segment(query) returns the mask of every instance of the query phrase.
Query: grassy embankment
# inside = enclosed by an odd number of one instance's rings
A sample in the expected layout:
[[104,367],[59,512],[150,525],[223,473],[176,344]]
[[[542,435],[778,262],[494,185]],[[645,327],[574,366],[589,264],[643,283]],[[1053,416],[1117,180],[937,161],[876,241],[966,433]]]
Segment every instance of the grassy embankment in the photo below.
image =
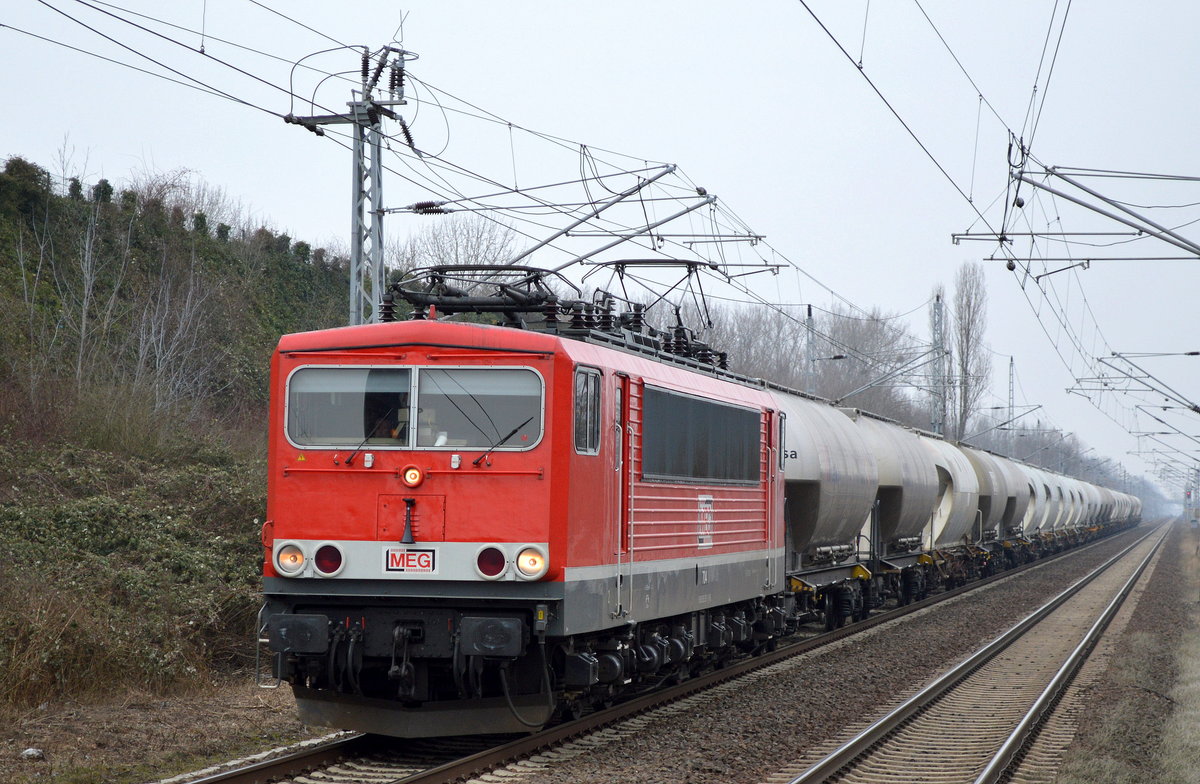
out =
[[1149,583],[1115,651],[1103,681],[1095,686],[1097,693],[1088,698],[1087,721],[1068,750],[1056,781],[1062,784],[1143,784],[1151,781],[1161,784],[1200,783],[1196,760],[1200,758],[1200,614],[1200,532],[1177,522],[1166,542]]
[[344,319],[346,259],[253,222],[223,195],[183,172],[144,176],[123,186],[54,176],[34,163],[11,156],[0,171],[0,400],[0,711],[20,710],[47,701],[118,697],[129,688],[165,694],[216,670],[244,667],[252,650],[260,552],[257,522],[264,514],[263,430],[269,356],[280,334],[338,325]]
[[0,446],[0,585],[0,707],[21,708],[56,699],[86,699],[116,693],[130,685],[159,692],[199,682],[214,670],[244,667],[252,650],[259,552],[257,521],[264,514],[262,463],[199,445],[181,448],[186,454],[147,459],[70,446],[10,442]]

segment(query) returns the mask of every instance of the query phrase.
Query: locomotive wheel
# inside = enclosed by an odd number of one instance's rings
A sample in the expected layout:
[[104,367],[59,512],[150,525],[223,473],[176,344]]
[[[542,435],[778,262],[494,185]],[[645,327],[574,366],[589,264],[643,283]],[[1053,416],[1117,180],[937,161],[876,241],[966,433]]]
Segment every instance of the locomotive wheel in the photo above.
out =
[[587,709],[577,700],[572,700],[568,702],[561,702],[556,709],[553,721],[556,723],[561,722],[573,721],[582,717]]
[[831,590],[824,593],[823,606],[823,612],[825,620],[825,630],[828,632],[839,628],[841,618],[838,610],[836,592]]

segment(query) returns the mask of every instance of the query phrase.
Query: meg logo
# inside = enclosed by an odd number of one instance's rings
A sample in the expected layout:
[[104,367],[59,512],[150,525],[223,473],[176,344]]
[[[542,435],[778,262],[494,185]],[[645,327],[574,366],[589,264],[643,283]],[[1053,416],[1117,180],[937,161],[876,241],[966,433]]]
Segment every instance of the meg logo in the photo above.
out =
[[385,549],[385,572],[400,572],[414,574],[437,574],[436,550],[430,549],[398,548],[393,547]]

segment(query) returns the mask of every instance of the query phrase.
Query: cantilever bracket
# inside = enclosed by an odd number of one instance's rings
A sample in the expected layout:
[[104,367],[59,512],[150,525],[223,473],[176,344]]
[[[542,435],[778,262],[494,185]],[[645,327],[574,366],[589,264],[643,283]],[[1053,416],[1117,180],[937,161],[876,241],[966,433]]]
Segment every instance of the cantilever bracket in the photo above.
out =
[[1090,268],[1091,259],[1085,259],[1083,261],[1053,270],[1034,276],[1035,283],[1039,281],[1043,278],[1057,273],[1075,268],[1079,268],[1086,269]]

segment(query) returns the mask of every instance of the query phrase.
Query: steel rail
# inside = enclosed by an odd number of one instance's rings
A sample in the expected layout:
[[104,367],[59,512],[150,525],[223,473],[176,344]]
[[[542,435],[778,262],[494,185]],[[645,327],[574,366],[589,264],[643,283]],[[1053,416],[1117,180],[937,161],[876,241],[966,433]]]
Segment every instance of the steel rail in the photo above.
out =
[[786,784],[815,784],[826,780],[850,764],[854,759],[887,736],[924,708],[1017,640],[1047,616],[1157,531],[1160,526],[1156,526],[1087,575],[1083,577],[1009,629],[941,675],[887,714]]
[[266,784],[353,756],[359,755],[378,745],[378,737],[361,734],[354,734],[247,766],[188,781],[189,784]]
[[1072,680],[1140,578],[1166,537],[1168,530],[1159,539],[1071,653],[995,755],[975,779],[974,784],[996,784],[1015,761],[1018,754],[1037,732],[1055,702]]

